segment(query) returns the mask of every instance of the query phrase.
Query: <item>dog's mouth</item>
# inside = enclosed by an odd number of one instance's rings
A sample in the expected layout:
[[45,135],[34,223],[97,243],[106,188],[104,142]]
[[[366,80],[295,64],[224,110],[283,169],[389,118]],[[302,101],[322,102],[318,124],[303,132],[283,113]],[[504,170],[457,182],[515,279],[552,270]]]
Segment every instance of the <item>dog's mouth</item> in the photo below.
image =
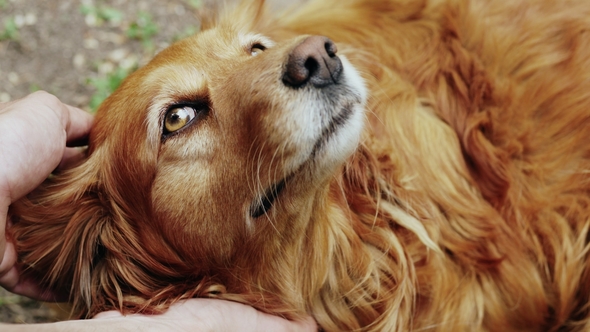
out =
[[324,127],[309,156],[309,158],[299,166],[296,169],[292,174],[273,184],[261,195],[254,200],[250,207],[250,216],[255,219],[264,215],[271,210],[277,199],[285,189],[287,182],[303,169],[308,164],[316,158],[320,150],[325,146],[332,136],[334,136],[340,127],[344,125],[352,115],[353,112],[352,107],[345,107],[338,114],[331,118],[330,122]]
[[284,179],[268,188],[262,196],[254,201],[250,208],[250,216],[255,219],[260,217],[268,212],[272,207],[277,198],[285,188],[287,178]]
[[320,135],[320,138],[316,142],[313,148],[311,155],[309,159],[314,159],[318,153],[318,152],[336,133],[340,127],[341,127],[349,120],[353,113],[352,106],[347,106],[342,109],[339,113],[332,117],[327,125],[325,126]]

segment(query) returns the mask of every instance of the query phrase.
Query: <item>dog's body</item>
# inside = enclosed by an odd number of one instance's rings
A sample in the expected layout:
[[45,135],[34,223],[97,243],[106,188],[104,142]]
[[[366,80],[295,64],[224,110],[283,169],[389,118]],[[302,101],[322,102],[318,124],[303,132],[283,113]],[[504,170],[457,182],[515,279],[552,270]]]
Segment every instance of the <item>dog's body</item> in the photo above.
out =
[[588,230],[590,221],[590,4],[585,1],[498,1],[337,0],[310,2],[295,12],[270,20],[258,5],[239,7],[209,30],[173,45],[131,76],[100,108],[92,134],[88,160],[55,178],[28,199],[15,204],[13,233],[23,264],[48,286],[69,292],[79,315],[90,315],[105,309],[157,312],[180,298],[199,296],[220,297],[248,303],[264,311],[289,317],[312,314],[324,330],[553,331],[590,329],[590,284]]

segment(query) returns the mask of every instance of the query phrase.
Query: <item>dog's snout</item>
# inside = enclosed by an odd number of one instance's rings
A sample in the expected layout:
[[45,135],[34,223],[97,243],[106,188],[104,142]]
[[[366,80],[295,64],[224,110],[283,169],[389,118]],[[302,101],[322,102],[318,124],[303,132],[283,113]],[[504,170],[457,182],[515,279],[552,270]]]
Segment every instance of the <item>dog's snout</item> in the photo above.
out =
[[337,50],[335,43],[328,38],[323,36],[312,36],[307,38],[293,49],[289,55],[286,66],[286,70],[283,76],[283,81],[285,85],[296,88],[304,85],[309,82],[316,87],[323,87],[337,82],[342,72],[342,63],[336,54]]

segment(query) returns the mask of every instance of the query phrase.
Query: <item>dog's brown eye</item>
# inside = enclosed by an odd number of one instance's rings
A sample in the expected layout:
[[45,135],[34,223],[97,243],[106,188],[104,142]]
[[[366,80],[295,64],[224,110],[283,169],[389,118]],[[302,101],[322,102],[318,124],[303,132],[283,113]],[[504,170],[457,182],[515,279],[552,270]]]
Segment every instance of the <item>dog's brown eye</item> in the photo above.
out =
[[180,107],[176,107],[169,110],[166,114],[164,122],[164,128],[166,133],[171,133],[176,131],[182,128],[188,124],[196,115],[195,109],[189,106],[184,106]]
[[258,43],[254,44],[253,44],[250,50],[251,55],[254,56],[255,56],[261,53],[265,50],[266,50],[266,47]]

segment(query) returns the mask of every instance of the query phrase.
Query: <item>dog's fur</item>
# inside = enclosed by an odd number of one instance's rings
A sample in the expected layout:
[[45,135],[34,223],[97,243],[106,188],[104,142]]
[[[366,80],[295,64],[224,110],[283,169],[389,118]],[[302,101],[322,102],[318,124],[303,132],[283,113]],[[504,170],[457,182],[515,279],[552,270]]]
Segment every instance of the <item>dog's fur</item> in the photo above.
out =
[[[278,16],[269,15],[261,1],[240,6],[215,22],[212,27],[161,52],[151,63],[131,75],[99,110],[91,135],[89,156],[83,163],[50,179],[38,192],[12,206],[14,225],[11,229],[24,267],[48,287],[69,293],[78,315],[89,316],[112,307],[126,312],[159,312],[182,297],[209,296],[244,302],[267,312],[294,319],[310,313],[324,330],[557,331],[590,329],[590,265],[589,248],[590,204],[590,2],[583,0],[474,0],[317,0]],[[340,82],[323,88],[285,86],[281,80],[289,54],[308,35],[325,35],[337,43],[344,70]],[[162,136],[163,113],[174,104],[189,104],[200,109],[196,120],[176,135]],[[250,212],[281,179],[286,179],[273,205],[257,219]],[[268,48],[256,56],[250,55],[250,45],[259,43]],[[344,109],[352,115],[345,120],[327,123]]]

